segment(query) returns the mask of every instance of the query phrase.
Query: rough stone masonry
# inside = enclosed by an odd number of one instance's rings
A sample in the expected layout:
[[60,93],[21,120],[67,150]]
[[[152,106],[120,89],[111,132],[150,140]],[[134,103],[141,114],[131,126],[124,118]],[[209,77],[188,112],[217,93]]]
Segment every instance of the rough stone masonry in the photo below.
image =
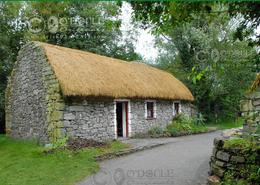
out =
[[[93,139],[98,140],[111,140],[116,138],[116,121],[115,100],[112,98],[104,98],[98,97],[94,98],[86,97],[67,97],[63,96],[59,83],[52,68],[49,63],[43,48],[36,43],[29,43],[20,50],[18,58],[11,76],[9,80],[6,92],[6,130],[8,135],[17,138],[34,138],[43,143],[54,143],[60,139],[63,139],[68,137]],[[160,100],[156,100],[156,119],[145,119],[145,99],[129,99],[130,108],[129,110],[129,132],[130,136],[141,132],[142,133],[146,132],[151,128],[155,126],[164,127],[172,121],[173,117],[173,101]],[[193,110],[190,103],[181,102],[181,111],[190,115]]]
[[243,149],[239,148],[225,148],[224,145],[229,139],[227,138],[215,138],[214,141],[214,146],[212,154],[210,161],[210,175],[212,175],[208,177],[208,184],[211,185],[219,185],[221,184],[221,180],[224,176],[227,171],[232,170],[236,173],[239,173],[241,177],[246,179],[248,174],[242,174],[240,173],[241,169],[245,168],[246,165],[252,165],[256,164],[256,162],[252,162],[248,156],[253,155],[248,151],[243,151]]

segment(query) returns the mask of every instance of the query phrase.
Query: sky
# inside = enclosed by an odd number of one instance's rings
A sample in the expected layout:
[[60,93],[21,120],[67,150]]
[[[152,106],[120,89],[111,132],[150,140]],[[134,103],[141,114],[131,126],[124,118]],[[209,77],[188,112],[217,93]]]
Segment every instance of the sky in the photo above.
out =
[[[155,46],[155,38],[149,31],[151,30],[144,30],[140,28],[136,29],[138,30],[135,30],[137,35],[136,40],[136,42],[134,43],[136,50],[136,52],[142,56],[145,61],[154,61],[158,55],[158,51]],[[134,29],[133,24],[131,24],[133,10],[130,4],[126,2],[123,2],[121,10],[123,11],[119,17],[122,21],[121,30],[123,34],[123,39],[127,39],[127,37],[129,37],[128,31]]]

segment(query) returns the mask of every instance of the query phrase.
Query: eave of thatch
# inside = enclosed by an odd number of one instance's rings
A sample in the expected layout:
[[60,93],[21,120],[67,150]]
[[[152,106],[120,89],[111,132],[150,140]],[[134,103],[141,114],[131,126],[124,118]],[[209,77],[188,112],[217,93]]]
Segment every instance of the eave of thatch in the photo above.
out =
[[180,81],[170,74],[166,72],[150,66],[149,65],[133,62],[128,62],[79,50],[62,47],[44,43],[38,42],[36,44],[43,48],[47,58],[60,84],[62,92],[66,96],[83,96],[100,97],[127,98],[144,98],[167,99],[176,100],[174,99],[193,101],[194,99],[188,88]]

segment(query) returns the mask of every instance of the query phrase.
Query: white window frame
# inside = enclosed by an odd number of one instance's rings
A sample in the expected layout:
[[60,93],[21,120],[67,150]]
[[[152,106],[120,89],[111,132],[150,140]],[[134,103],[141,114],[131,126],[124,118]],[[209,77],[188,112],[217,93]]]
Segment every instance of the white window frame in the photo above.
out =
[[173,109],[173,116],[175,117],[176,116],[175,103],[179,103],[179,113],[183,112],[181,110],[181,101],[173,101],[172,107],[173,107],[172,111]]
[[[144,104],[145,110],[145,119],[156,119],[157,117],[157,111],[156,100],[145,100]],[[153,109],[153,118],[148,118],[147,115],[148,115],[147,112],[147,104],[148,102],[152,102],[154,106]]]

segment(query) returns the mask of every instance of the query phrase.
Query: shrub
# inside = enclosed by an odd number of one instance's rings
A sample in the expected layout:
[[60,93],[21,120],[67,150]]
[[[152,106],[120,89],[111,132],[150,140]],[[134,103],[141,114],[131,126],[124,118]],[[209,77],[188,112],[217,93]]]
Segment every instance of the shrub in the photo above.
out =
[[204,125],[202,122],[203,120],[202,115],[197,119],[190,117],[184,114],[179,114],[173,121],[172,123],[167,126],[167,132],[172,136],[186,135],[195,133],[199,133],[204,132],[208,130]]
[[225,185],[249,185],[252,184],[247,181],[248,180],[240,179],[236,179],[233,172],[231,171],[229,171],[225,173],[224,178],[222,184]]
[[226,172],[225,172],[222,184],[225,185],[250,185],[259,184],[260,182],[260,178],[258,170],[259,170],[259,165],[249,164],[245,164],[244,166],[237,169],[236,170],[232,169],[231,169]]
[[165,130],[163,128],[159,127],[155,126],[157,127],[152,127],[148,132],[149,136],[152,137],[160,137],[164,136],[165,132]]
[[224,146],[224,148],[238,148],[244,150],[242,151],[256,150],[258,148],[258,144],[247,139],[241,138],[237,137],[239,138],[228,139],[230,140],[225,141]]
[[171,136],[175,137],[179,135],[179,132],[177,128],[173,127],[169,127],[168,129],[167,127],[167,130],[170,136]]
[[198,113],[196,117],[194,118],[196,125],[205,125],[205,122],[206,120],[203,115],[204,114]]
[[185,114],[180,114],[176,116],[173,121],[176,122],[184,124],[190,124],[194,123],[194,119],[191,117]]
[[[209,130],[204,124],[204,119],[202,115],[202,114],[196,118],[191,117],[186,115],[187,114],[178,114],[174,119],[171,124],[170,124],[164,129],[160,127],[156,126],[157,127],[152,127],[148,132],[148,138],[149,137],[157,138],[158,137],[167,137],[171,136],[174,137],[183,135],[187,135],[195,133],[200,133],[205,132]],[[147,135],[143,135],[146,137]]]

